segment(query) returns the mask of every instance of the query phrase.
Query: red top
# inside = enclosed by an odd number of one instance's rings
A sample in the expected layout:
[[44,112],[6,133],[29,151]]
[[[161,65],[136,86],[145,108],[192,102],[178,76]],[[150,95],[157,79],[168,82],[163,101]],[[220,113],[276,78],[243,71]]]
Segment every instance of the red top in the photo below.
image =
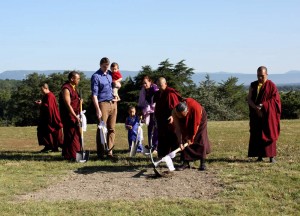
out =
[[183,139],[187,139],[191,140],[192,144],[194,142],[194,138],[197,132],[201,122],[202,116],[202,106],[195,100],[191,98],[187,98],[186,101],[186,102],[188,109],[187,117],[179,119],[180,129],[182,136]]
[[155,111],[155,115],[157,122],[166,126],[168,126],[169,123],[168,118],[172,115],[172,111],[175,107],[182,99],[181,95],[174,89],[169,87],[165,87],[167,88],[163,91],[159,91],[155,92],[155,93],[153,101],[156,102]]
[[119,70],[116,72],[112,72],[112,80],[115,81],[123,77],[122,76],[122,75]]

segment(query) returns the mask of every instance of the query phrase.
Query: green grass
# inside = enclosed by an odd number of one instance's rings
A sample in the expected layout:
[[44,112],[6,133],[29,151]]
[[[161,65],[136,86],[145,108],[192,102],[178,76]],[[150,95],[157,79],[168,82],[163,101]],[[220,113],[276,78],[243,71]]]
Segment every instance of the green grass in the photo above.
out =
[[247,121],[221,122],[209,122],[208,126],[210,139],[212,143],[212,152],[208,158],[208,171],[216,174],[223,189],[217,197],[209,200],[201,199],[197,200],[193,199],[148,199],[136,201],[127,200],[111,201],[58,201],[54,202],[38,201],[16,201],[16,196],[44,188],[63,179],[66,174],[85,166],[132,166],[144,166],[148,163],[141,157],[130,162],[124,150],[127,149],[127,143],[126,132],[123,125],[117,125],[116,151],[121,156],[121,160],[116,164],[106,161],[95,161],[95,139],[96,125],[89,125],[88,130],[85,134],[85,143],[92,152],[91,159],[87,164],[70,163],[62,160],[59,153],[42,154],[36,152],[42,149],[37,144],[35,127],[14,127],[0,128],[0,205],[1,215],[270,215],[297,215],[300,210],[300,161],[299,157],[300,149],[300,120],[290,121],[286,120],[281,123],[281,133],[277,148],[278,152],[277,163],[271,164],[267,162],[257,163],[247,158],[247,153],[249,134]]

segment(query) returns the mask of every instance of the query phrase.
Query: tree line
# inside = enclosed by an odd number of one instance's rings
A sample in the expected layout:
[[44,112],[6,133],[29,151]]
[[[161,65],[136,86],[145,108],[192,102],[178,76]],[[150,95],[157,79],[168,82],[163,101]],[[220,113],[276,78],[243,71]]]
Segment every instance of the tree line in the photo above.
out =
[[[169,86],[179,91],[183,97],[191,97],[195,99],[204,106],[207,111],[209,120],[227,121],[230,120],[244,120],[248,119],[248,106],[246,101],[248,90],[243,84],[238,84],[238,78],[231,77],[224,81],[217,83],[207,74],[204,80],[197,84],[191,79],[194,73],[194,69],[187,66],[183,60],[175,64],[170,63],[168,59],[161,62],[156,69],[152,69],[149,65],[143,66],[139,72],[135,77],[129,77],[122,81],[122,86],[119,92],[121,100],[118,104],[118,113],[117,122],[124,122],[127,115],[127,109],[129,105],[137,105],[139,93],[142,85],[142,78],[147,74],[154,82],[161,76],[165,77]],[[0,80],[0,122],[2,126],[7,126],[11,125],[18,126],[32,126],[37,125],[39,113],[39,110],[34,101],[42,97],[40,89],[40,85],[44,83],[48,83],[50,89],[58,99],[62,84],[67,80],[67,76],[70,71],[65,71],[61,73],[54,73],[48,76],[36,73],[29,74],[24,80]],[[294,90],[286,90],[280,92],[282,107],[282,119],[298,119],[300,116],[300,92],[298,89]],[[86,77],[83,72],[78,71],[82,77],[78,87],[82,90],[84,102],[83,108],[87,111],[86,116],[89,123],[96,123],[95,110],[91,98],[90,81],[90,77]],[[252,80],[255,80],[255,73]]]

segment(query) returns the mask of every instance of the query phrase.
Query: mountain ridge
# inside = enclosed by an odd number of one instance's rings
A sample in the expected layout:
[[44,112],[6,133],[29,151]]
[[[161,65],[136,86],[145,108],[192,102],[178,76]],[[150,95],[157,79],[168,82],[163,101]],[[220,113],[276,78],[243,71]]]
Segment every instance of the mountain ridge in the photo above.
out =
[[[211,80],[213,80],[218,83],[225,81],[230,77],[238,77],[238,84],[249,85],[252,81],[256,80],[256,75],[253,73],[243,73],[227,72],[221,71],[219,72],[195,72],[192,77],[193,81],[197,84],[202,81],[205,80],[205,76],[208,74]],[[66,71],[64,70],[8,70],[0,73],[0,79],[4,80],[7,79],[11,79],[20,80],[25,79],[27,75],[35,72],[41,74],[49,75],[52,73],[57,73]],[[300,84],[300,70],[292,70],[287,72],[279,74],[269,74],[268,78],[278,85],[293,84]],[[124,79],[129,76],[134,77],[138,74],[138,71],[132,71],[124,70],[120,72],[122,73]],[[87,77],[91,77],[95,71],[82,71]]]

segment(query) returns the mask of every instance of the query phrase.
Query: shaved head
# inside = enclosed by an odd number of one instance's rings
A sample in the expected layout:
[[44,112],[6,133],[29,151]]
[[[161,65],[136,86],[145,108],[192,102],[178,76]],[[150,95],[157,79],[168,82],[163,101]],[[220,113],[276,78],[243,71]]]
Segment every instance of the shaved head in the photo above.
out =
[[165,90],[167,86],[167,83],[165,78],[164,77],[160,77],[157,82],[157,84],[160,90]]
[[41,90],[43,94],[48,94],[50,92],[49,87],[47,83],[43,83],[41,86]]
[[45,89],[49,89],[49,87],[47,83],[44,83],[40,86]]

